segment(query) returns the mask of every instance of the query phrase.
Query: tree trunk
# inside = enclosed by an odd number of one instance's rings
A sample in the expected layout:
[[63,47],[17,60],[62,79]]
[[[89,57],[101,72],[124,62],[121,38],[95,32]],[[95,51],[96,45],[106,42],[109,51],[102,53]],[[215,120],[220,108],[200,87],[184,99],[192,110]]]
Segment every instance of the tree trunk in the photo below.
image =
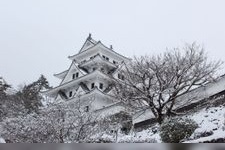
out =
[[163,124],[162,123],[164,119],[164,115],[162,113],[162,109],[158,109],[157,112],[158,112],[157,121],[159,124]]
[[60,136],[59,134],[60,143],[64,143],[63,134],[63,129],[60,129]]

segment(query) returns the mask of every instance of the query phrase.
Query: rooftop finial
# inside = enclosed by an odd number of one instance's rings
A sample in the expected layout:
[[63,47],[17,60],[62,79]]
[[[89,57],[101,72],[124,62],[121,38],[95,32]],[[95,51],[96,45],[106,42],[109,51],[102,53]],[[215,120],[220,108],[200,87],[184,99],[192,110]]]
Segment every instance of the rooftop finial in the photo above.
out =
[[110,49],[113,49],[113,47],[114,46],[110,45]]
[[93,38],[91,37],[91,33],[89,33],[88,39],[89,39]]

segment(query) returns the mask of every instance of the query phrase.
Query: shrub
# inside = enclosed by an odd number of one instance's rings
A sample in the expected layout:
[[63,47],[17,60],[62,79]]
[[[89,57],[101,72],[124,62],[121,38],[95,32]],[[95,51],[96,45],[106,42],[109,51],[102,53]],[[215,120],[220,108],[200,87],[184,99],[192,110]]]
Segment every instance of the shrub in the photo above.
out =
[[168,143],[178,143],[182,141],[180,140],[190,137],[195,130],[198,126],[196,122],[190,119],[174,118],[170,118],[166,120],[162,123],[162,124],[160,128],[160,135],[163,142]]
[[111,133],[111,134],[116,131],[120,129],[120,130],[122,133],[128,135],[132,128],[132,116],[129,114],[123,111],[122,111],[120,112],[119,112],[104,119],[103,122],[104,120],[103,124],[107,125],[107,130],[109,129]]
[[120,143],[157,143],[157,140],[153,138],[140,139],[138,138],[123,138],[125,139],[121,139],[117,142]]

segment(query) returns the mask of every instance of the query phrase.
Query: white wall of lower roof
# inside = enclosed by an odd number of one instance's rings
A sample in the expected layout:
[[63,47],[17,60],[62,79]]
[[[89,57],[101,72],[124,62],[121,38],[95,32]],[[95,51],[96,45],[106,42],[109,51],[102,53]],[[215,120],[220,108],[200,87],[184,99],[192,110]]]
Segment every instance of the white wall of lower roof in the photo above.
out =
[[221,77],[218,81],[212,83],[206,84],[206,85],[193,90],[186,94],[182,96],[177,99],[180,103],[177,103],[179,104],[175,107],[181,107],[179,106],[187,105],[191,103],[194,103],[209,97],[221,92],[225,90],[225,77]]
[[104,118],[111,115],[118,113],[122,111],[126,111],[126,108],[124,106],[120,105],[113,105],[115,106],[107,107],[96,112],[96,113],[99,117],[100,118]]

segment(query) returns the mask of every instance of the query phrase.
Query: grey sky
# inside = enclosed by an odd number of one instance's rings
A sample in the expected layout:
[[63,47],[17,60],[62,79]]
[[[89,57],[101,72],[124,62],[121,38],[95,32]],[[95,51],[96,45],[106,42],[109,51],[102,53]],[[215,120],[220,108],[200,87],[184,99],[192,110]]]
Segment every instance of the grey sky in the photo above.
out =
[[170,48],[184,45],[186,42],[190,43],[196,41],[200,44],[204,45],[211,58],[225,60],[225,0],[125,0],[30,0],[0,0],[0,76],[2,76],[11,84],[15,86],[22,83],[28,83],[37,79],[40,74],[44,74],[54,86],[60,82],[52,74],[67,70],[71,62],[67,57],[78,52],[87,36],[90,31],[94,39],[100,40],[107,45],[113,45],[114,49],[124,55],[129,56],[159,53],[165,51],[166,47]]

